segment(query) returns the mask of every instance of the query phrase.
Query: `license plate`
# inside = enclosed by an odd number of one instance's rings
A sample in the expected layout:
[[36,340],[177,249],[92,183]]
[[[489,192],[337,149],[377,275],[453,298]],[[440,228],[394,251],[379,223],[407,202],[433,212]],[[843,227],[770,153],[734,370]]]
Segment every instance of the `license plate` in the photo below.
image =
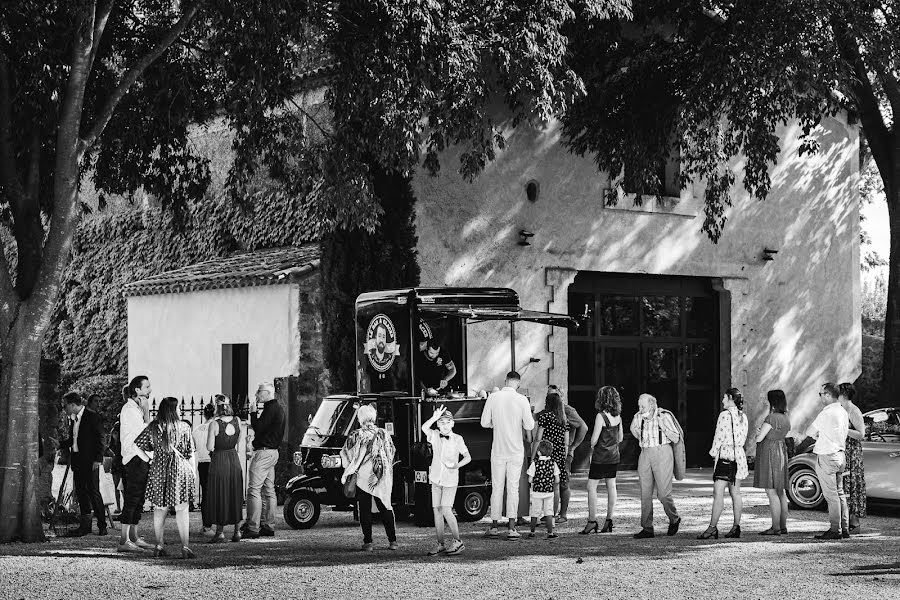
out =
[[427,471],[415,471],[415,483],[428,483],[428,475]]

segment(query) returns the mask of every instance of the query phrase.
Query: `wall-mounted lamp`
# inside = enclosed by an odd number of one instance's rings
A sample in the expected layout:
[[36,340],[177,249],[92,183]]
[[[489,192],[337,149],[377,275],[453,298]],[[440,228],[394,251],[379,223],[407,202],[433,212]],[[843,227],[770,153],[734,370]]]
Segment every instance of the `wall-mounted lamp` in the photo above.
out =
[[517,245],[524,246],[530,246],[529,238],[533,237],[535,234],[532,232],[523,229],[519,231],[520,240]]
[[768,249],[770,248],[764,248],[763,252],[762,261],[773,261],[775,257],[773,256],[778,253],[778,250]]

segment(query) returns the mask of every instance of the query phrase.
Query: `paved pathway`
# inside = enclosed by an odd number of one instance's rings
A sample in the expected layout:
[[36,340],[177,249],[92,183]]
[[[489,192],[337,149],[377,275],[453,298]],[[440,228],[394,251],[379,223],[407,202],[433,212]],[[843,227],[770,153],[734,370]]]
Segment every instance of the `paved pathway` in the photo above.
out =
[[[133,598],[174,600],[185,598],[257,599],[274,598],[434,598],[467,600],[473,598],[694,598],[789,599],[833,598],[863,600],[900,597],[900,517],[897,510],[881,510],[864,521],[863,533],[843,542],[816,542],[811,536],[826,527],[825,512],[793,512],[790,522],[791,535],[774,539],[754,535],[769,525],[765,494],[750,487],[745,490],[744,536],[741,540],[697,541],[695,536],[708,522],[711,488],[709,471],[692,471],[676,487],[676,501],[685,521],[679,536],[639,541],[630,537],[638,528],[639,506],[635,473],[620,473],[620,502],[613,534],[577,536],[586,516],[584,478],[576,478],[570,522],[561,527],[562,536],[555,540],[484,540],[484,523],[463,525],[463,538],[468,550],[456,557],[428,558],[422,556],[433,540],[433,530],[400,523],[400,552],[390,552],[377,522],[375,533],[377,552],[359,552],[361,536],[348,513],[324,512],[320,523],[310,531],[278,530],[278,537],[210,546],[198,535],[192,543],[198,557],[195,561],[124,556],[113,552],[113,539],[94,537],[54,540],[46,544],[0,546],[0,598],[29,599]],[[719,529],[728,530],[732,521],[728,502]],[[664,531],[665,518],[657,503],[658,531]],[[174,523],[170,519],[167,537],[175,543]],[[196,528],[199,514],[191,515]],[[149,535],[149,522],[142,527]]]

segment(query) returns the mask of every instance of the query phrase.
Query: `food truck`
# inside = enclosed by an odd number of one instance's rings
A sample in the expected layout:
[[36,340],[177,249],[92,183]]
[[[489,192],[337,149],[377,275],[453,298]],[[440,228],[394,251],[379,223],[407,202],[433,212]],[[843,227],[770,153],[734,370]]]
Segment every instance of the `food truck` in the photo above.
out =
[[515,322],[525,321],[567,327],[577,325],[570,316],[521,309],[516,291],[506,288],[412,288],[362,293],[355,303],[357,392],[330,396],[323,399],[310,421],[294,460],[302,472],[288,482],[284,514],[286,523],[301,530],[316,525],[323,505],[352,512],[355,500],[343,497],[341,450],[349,434],[357,427],[356,412],[362,404],[373,404],[377,411],[377,425],[391,435],[396,447],[392,499],[397,516],[413,515],[416,522],[424,525],[433,521],[428,473],[431,453],[420,427],[441,404],[454,413],[454,431],[464,437],[473,461],[460,469],[455,509],[461,521],[479,521],[488,511],[491,484],[490,461],[492,430],[479,426],[487,394],[469,390],[467,374],[467,333],[474,322],[505,321],[510,323],[511,367],[515,370]]

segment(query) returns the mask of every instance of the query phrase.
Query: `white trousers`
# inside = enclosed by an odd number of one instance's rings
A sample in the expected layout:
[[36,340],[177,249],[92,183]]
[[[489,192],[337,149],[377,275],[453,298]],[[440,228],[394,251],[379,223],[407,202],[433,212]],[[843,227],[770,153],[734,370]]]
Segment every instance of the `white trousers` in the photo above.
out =
[[500,521],[503,511],[504,489],[506,493],[506,519],[516,519],[519,505],[519,484],[524,460],[524,456],[520,455],[515,457],[505,458],[491,458],[491,480],[492,484],[491,503],[491,517],[493,521]]

